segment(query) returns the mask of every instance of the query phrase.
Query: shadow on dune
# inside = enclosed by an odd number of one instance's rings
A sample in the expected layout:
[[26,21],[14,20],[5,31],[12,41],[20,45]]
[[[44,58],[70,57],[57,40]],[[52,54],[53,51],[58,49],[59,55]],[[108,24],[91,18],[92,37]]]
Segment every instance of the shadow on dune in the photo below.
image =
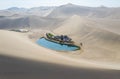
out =
[[70,67],[59,65],[49,63],[41,62],[32,61],[23,59],[17,58],[6,56],[0,55],[0,79],[120,79],[120,71],[114,70],[98,70],[90,69],[76,68]]

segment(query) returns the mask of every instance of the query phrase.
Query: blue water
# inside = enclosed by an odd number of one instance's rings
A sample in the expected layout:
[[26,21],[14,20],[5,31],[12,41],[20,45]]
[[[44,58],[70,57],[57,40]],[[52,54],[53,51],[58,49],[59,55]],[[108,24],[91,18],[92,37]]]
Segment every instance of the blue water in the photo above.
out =
[[38,40],[37,39],[37,44],[41,45],[42,46],[53,50],[64,51],[73,51],[79,49],[78,47],[74,46],[62,45],[58,43],[55,43],[45,39],[46,38],[42,38]]

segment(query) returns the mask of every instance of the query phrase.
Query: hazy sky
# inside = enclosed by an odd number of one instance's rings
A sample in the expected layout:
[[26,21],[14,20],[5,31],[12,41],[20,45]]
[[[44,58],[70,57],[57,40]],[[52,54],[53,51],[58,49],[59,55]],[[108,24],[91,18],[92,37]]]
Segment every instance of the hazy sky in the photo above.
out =
[[64,4],[71,3],[84,6],[93,6],[91,7],[97,6],[101,6],[102,5],[110,7],[120,7],[120,0],[0,0],[0,9],[5,9],[11,7],[22,7],[29,8],[33,7],[46,6],[55,6]]

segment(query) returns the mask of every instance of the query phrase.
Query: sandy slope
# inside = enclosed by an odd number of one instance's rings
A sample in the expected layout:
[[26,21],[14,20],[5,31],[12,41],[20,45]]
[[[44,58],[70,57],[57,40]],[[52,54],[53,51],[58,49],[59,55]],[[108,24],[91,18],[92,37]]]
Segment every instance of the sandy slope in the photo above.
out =
[[57,52],[41,47],[36,44],[32,42],[26,37],[18,33],[7,31],[0,31],[0,54],[3,55],[16,57],[20,57],[22,58],[34,60],[43,61],[54,63],[58,63],[59,65],[59,62],[63,63],[61,64],[72,65],[71,61],[75,61],[71,59],[63,56],[58,55]]
[[[100,78],[105,79],[107,78],[112,79],[118,79],[120,78],[119,74],[120,72],[115,70],[117,70],[119,70],[120,69],[118,65],[118,67],[95,63],[89,61],[83,60],[79,60],[61,55],[57,52],[41,47],[36,44],[26,37],[26,35],[14,32],[8,31],[0,30],[0,78],[3,79],[41,79],[39,78],[46,79],[68,79],[73,79],[73,78],[77,79],[81,78],[88,79],[102,79]],[[107,69],[116,69],[112,70],[105,70]]]
[[[74,41],[75,40],[78,43],[83,42],[84,46],[84,52],[79,55],[75,55],[75,57],[80,58],[88,59],[91,60],[96,61],[96,60],[100,62],[108,63],[108,62],[115,65],[115,64],[117,65],[119,64],[120,66],[120,52],[119,54],[120,48],[120,35],[118,31],[119,30],[119,26],[117,25],[120,25],[117,21],[113,21],[109,19],[110,20],[106,19],[101,19],[103,20],[97,19],[97,21],[93,20],[92,18],[90,19],[91,18],[86,18],[74,15],[74,16],[71,17],[67,20],[60,26],[55,30],[53,31],[57,34],[63,34],[63,33],[68,35],[72,37]],[[113,26],[114,24],[115,26],[115,27]],[[109,22],[111,23],[108,23]]]
[[18,33],[10,31],[6,31],[0,30],[0,54],[3,55],[7,56],[18,57],[28,59],[40,61],[44,61],[58,64],[62,64],[67,65],[79,67],[79,66],[83,67],[87,67],[88,63],[89,65],[89,67],[94,67],[92,68],[96,67],[100,68],[104,67],[103,68],[105,67],[103,66],[100,67],[99,65],[95,64],[93,64],[90,62],[85,61],[81,59],[82,60],[77,60],[67,57],[61,55],[57,52],[44,48],[39,46],[33,42],[32,42],[23,34]]

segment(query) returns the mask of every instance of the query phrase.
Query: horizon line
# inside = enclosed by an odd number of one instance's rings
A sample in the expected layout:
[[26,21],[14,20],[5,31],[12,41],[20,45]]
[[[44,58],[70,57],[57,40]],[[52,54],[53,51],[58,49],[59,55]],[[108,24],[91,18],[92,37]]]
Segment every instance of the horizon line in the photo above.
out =
[[103,5],[95,6],[91,6],[81,5],[73,3],[65,3],[67,4],[62,4],[58,5],[54,6],[56,5],[45,5],[32,7],[27,8],[27,7],[14,6],[8,7],[9,8],[0,9],[0,10],[4,10],[12,8],[20,8],[29,9],[33,8],[46,7],[58,7],[66,5],[74,5],[84,7],[88,7],[95,8],[99,7],[112,8],[120,8],[120,5],[119,7],[115,6],[107,6]]

